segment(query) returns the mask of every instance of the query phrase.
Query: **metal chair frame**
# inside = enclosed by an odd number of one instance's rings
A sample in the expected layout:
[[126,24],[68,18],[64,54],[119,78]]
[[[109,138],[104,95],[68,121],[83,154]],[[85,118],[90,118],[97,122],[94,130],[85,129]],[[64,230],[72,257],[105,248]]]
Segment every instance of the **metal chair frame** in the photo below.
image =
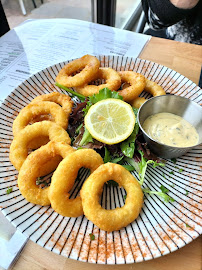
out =
[[[110,26],[115,26],[116,6],[116,0],[91,0],[91,8],[92,22],[98,23]],[[122,29],[129,30],[133,30],[136,24],[137,24],[137,26],[135,32],[142,33],[144,30],[144,26],[145,28],[146,20],[142,8],[141,1],[138,6],[132,12],[130,16],[124,23],[121,28]]]
[[[23,0],[18,0],[19,2],[20,7],[23,15],[26,15],[27,14],[24,4]],[[38,8],[37,7],[35,0],[32,0],[32,1],[34,8]],[[43,0],[41,0],[42,5],[43,4]]]

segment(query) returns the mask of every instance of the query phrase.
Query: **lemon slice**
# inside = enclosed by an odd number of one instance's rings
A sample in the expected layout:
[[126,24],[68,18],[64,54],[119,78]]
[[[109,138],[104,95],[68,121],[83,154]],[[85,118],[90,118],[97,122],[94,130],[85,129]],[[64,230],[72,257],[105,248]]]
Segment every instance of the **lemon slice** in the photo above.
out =
[[108,99],[102,100],[91,106],[84,120],[85,126],[92,136],[94,138],[101,142],[108,144],[116,144],[124,140],[129,137],[132,132],[134,128],[135,122],[135,116],[132,107],[127,103],[121,100],[117,99],[110,98]]

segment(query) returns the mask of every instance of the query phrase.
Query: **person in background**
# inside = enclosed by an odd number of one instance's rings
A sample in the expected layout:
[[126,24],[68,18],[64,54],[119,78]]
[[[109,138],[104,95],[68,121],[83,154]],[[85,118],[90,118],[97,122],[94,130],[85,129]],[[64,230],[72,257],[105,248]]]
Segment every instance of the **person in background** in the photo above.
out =
[[202,0],[142,0],[142,4],[146,19],[152,29],[148,29],[145,33],[151,35],[170,39],[178,41],[191,43],[195,44],[202,45]]

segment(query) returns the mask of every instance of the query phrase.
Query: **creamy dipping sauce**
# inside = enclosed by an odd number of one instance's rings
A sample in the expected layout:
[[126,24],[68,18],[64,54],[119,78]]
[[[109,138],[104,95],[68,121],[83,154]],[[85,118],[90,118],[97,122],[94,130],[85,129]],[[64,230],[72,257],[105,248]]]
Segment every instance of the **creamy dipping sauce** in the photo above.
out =
[[193,146],[197,144],[199,140],[199,136],[195,128],[188,122],[181,117],[177,115],[170,113],[159,113],[150,116],[145,120],[143,124],[143,128],[148,135],[153,139],[159,142],[170,146],[181,147],[188,147]]

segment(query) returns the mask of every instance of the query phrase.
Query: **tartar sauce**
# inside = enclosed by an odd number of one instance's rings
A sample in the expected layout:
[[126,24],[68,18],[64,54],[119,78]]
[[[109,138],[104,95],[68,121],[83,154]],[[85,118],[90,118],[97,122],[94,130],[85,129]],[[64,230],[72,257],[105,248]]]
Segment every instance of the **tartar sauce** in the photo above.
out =
[[170,113],[158,113],[148,117],[144,122],[143,124],[143,128],[148,135],[153,139],[159,142],[170,146],[183,147],[188,147],[193,146],[197,144],[199,140],[199,136],[195,128],[188,122],[181,117],[177,115]]

